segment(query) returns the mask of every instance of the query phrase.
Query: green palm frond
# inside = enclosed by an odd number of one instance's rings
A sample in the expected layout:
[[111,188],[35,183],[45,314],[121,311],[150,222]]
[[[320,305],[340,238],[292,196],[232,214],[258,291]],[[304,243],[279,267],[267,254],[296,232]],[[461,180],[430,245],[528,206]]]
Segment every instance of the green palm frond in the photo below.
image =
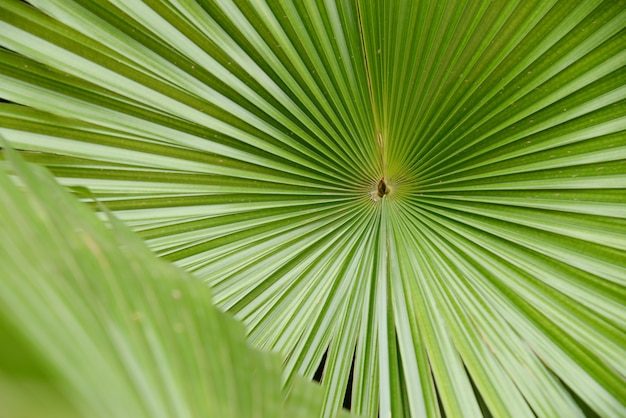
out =
[[252,345],[281,354],[290,382],[298,376],[312,378],[323,359],[324,416],[339,411],[347,390],[353,412],[369,416],[581,416],[591,411],[603,416],[626,416],[626,163],[626,1],[614,1],[320,1],[127,1],[56,0],[2,1],[0,8],[0,94],[0,133],[30,161],[47,167],[59,181],[96,209],[93,196],[140,236],[154,252],[209,284],[213,302],[245,324]]

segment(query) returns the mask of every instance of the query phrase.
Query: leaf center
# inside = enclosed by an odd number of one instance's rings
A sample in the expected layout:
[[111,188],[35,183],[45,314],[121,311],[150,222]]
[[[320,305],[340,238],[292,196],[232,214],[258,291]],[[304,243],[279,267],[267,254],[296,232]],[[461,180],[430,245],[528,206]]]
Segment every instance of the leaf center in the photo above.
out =
[[389,194],[390,190],[390,189],[387,185],[384,178],[383,178],[379,181],[377,191],[378,196],[382,198],[385,195]]

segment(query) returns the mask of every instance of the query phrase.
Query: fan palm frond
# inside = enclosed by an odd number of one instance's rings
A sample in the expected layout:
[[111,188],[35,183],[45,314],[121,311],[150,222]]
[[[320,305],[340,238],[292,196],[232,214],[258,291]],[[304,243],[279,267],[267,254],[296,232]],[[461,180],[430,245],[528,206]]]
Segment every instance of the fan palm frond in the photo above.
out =
[[32,0],[32,6],[16,1],[1,2],[0,96],[12,102],[0,105],[0,133],[30,161],[43,165],[87,202],[96,198],[142,238],[155,253],[190,272],[211,286],[213,302],[245,324],[250,341],[257,347],[281,354],[289,377],[313,377],[323,359],[324,416],[338,412],[347,393],[353,411],[368,416],[569,416],[581,416],[589,409],[608,417],[626,413],[626,348],[626,146],[625,77],[626,5],[625,1],[392,2],[164,1]]

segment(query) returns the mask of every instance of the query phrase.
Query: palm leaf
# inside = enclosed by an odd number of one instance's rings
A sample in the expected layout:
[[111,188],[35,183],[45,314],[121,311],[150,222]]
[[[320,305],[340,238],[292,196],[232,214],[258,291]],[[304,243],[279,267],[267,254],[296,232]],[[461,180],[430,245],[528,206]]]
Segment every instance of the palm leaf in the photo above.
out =
[[243,322],[254,346],[281,353],[290,381],[299,375],[312,378],[324,357],[325,416],[340,409],[352,372],[351,406],[358,414],[385,416],[581,416],[589,410],[604,416],[625,415],[626,265],[626,147],[625,78],[626,3],[622,1],[403,2],[93,1],[3,1],[1,7],[0,96],[14,103],[1,104],[1,133],[31,161],[41,164],[89,203],[85,188],[142,238],[153,251],[208,283],[215,304]]

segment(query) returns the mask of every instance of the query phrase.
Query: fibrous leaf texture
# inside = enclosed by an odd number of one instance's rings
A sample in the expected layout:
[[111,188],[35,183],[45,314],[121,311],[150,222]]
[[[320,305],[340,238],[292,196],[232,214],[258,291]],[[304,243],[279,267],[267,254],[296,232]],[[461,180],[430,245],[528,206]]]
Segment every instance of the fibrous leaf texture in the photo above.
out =
[[354,413],[376,417],[543,416],[626,416],[626,84],[626,2],[622,0],[550,1],[415,1],[93,0],[0,1],[0,94],[0,133],[31,162],[43,165],[87,203],[95,199],[140,235],[155,253],[208,283],[215,304],[245,324],[252,345],[281,353],[289,381],[300,375],[311,379],[323,358],[324,416],[340,410],[353,369],[349,402]]

